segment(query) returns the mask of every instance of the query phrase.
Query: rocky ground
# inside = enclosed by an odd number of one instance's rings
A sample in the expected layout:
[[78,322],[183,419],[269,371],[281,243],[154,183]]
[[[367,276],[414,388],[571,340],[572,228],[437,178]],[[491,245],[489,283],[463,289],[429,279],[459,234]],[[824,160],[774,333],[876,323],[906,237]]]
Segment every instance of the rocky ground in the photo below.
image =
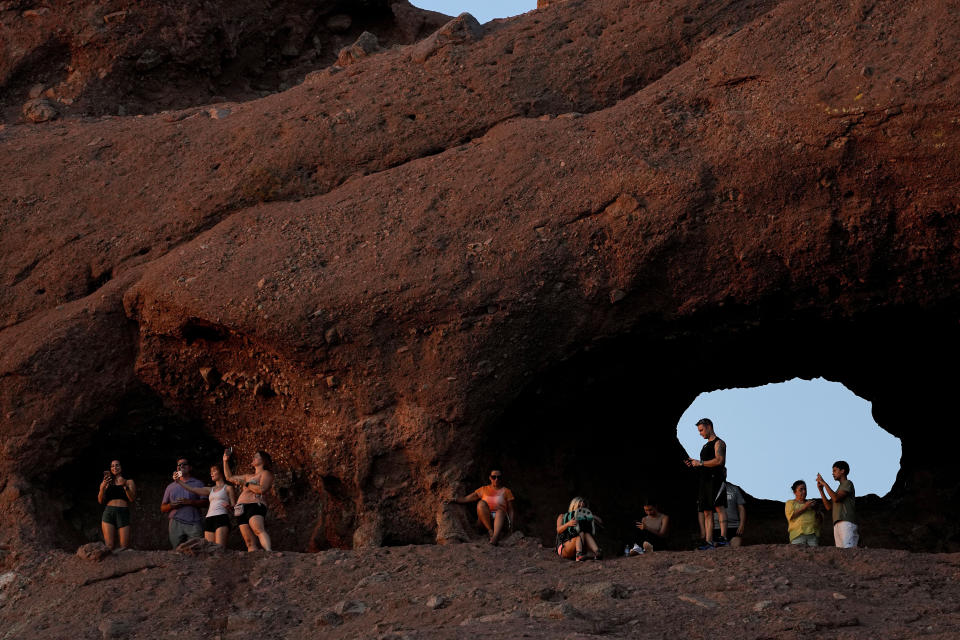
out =
[[[945,2],[878,0],[573,0],[483,27],[466,15],[444,23],[403,3],[357,3],[384,11],[348,13],[333,1],[305,24],[291,20],[301,3],[204,1],[195,15],[172,3],[58,3],[0,1],[0,95],[0,573],[0,637],[177,637],[583,636],[957,637],[957,556],[874,549],[898,544],[916,551],[960,551],[960,490],[953,462],[939,448],[955,419],[957,327],[960,316],[960,72],[960,14]],[[863,508],[867,549],[847,553],[757,545],[736,552],[672,553],[574,566],[540,547],[541,530],[504,547],[402,545],[468,540],[469,516],[443,502],[474,489],[493,465],[506,470],[526,523],[547,523],[573,495],[587,495],[601,513],[630,518],[655,491],[670,513],[692,513],[676,420],[701,391],[819,376],[842,383],[872,404],[876,422],[903,441],[901,468],[893,491]],[[67,554],[99,526],[93,491],[108,460],[120,458],[142,489],[134,521],[155,508],[177,455],[215,462],[227,444],[245,461],[258,449],[270,450],[279,470],[270,509],[279,554],[134,551],[93,561]],[[782,508],[773,504],[749,526],[782,538]]]
[[97,559],[96,552],[84,556],[52,551],[0,576],[0,638],[70,638],[85,639],[195,637],[212,638],[583,638],[606,637],[655,638],[956,638],[960,632],[960,554],[939,555],[875,549],[801,549],[782,544],[702,552],[658,552],[634,558],[615,558],[579,563],[559,560],[552,550],[519,535],[496,549],[484,544],[403,546],[361,551],[332,550],[315,554],[220,551],[206,547],[179,552],[129,551]]

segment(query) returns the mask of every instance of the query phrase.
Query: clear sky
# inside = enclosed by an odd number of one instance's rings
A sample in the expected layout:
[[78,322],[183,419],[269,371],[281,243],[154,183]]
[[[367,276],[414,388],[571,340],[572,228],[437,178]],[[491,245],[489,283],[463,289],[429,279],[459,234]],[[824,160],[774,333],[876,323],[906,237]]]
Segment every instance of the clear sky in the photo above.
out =
[[449,0],[410,0],[413,5],[422,8],[440,12],[448,15],[455,16],[465,12],[472,14],[481,24],[494,19],[514,16],[532,10],[536,8],[536,0],[463,0],[459,1]]
[[[678,423],[678,438],[690,456],[697,457],[703,443],[694,426],[698,418],[711,417],[718,433],[729,445],[729,478],[755,497],[782,500],[792,497],[789,486],[794,480],[805,479],[811,497],[816,497],[815,476],[820,471],[829,481],[832,463],[842,458],[852,465],[850,477],[859,495],[874,493],[884,496],[891,488],[900,465],[901,448],[899,440],[881,429],[872,418],[870,405],[840,384],[818,379],[812,381],[796,380],[750,389],[733,389],[700,394]],[[415,6],[455,16],[466,11],[483,23],[498,18],[510,17],[536,8],[536,0],[411,0]]]
[[849,462],[857,496],[875,493],[882,496],[891,488],[900,466],[901,445],[899,440],[879,427],[872,417],[870,403],[854,394],[841,384],[819,378],[809,381],[797,379],[755,388],[722,390],[701,394],[682,416],[677,426],[678,438],[691,457],[697,458],[704,443],[695,426],[698,419],[708,417],[713,420],[716,432],[728,445],[728,478],[755,497],[785,500],[793,497],[789,487],[796,479],[807,481],[809,497],[816,498],[815,477],[818,472],[831,482],[831,463],[841,459]]

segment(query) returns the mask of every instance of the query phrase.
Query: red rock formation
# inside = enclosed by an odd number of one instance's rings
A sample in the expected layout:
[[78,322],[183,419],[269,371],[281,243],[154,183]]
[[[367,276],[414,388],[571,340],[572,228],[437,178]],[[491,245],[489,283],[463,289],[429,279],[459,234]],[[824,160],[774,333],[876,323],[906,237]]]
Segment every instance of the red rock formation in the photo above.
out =
[[[111,412],[141,383],[198,430],[247,454],[266,447],[290,473],[276,506],[299,531],[279,535],[290,546],[364,545],[463,538],[464,514],[439,502],[469,488],[486,465],[499,460],[521,487],[528,529],[537,531],[570,492],[584,490],[629,516],[644,491],[682,485],[672,426],[692,398],[706,389],[820,374],[843,382],[874,403],[879,423],[904,440],[904,469],[888,505],[911,494],[919,473],[941,481],[915,417],[933,425],[950,413],[943,395],[957,378],[947,363],[921,370],[923,359],[955,340],[958,281],[956,43],[957,18],[929,3],[938,20],[896,3],[779,2],[706,4],[685,0],[656,5],[610,0],[559,5],[478,31],[454,24],[443,38],[362,58],[346,69],[312,74],[302,86],[262,100],[146,117],[8,127],[0,132],[3,217],[4,330],[0,335],[0,406],[4,413],[4,474],[17,483],[0,508],[31,524],[46,508],[43,494],[57,471],[91,474],[80,460]],[[921,547],[956,534],[956,523],[933,518]],[[148,457],[158,483],[173,446],[157,446]],[[45,523],[33,534],[49,544],[55,528]],[[621,446],[641,434],[649,452]],[[919,407],[895,390],[923,397]]]
[[57,102],[59,109],[69,113],[94,115],[147,113],[217,101],[252,99],[299,83],[306,72],[336,59],[340,49],[351,44],[365,29],[376,32],[384,45],[409,44],[427,35],[450,18],[414,8],[405,0],[374,0],[358,2],[288,0],[268,3],[257,0],[211,3],[197,2],[136,2],[132,1],[45,3],[21,0],[0,4],[0,107],[10,119],[26,100],[43,95]]

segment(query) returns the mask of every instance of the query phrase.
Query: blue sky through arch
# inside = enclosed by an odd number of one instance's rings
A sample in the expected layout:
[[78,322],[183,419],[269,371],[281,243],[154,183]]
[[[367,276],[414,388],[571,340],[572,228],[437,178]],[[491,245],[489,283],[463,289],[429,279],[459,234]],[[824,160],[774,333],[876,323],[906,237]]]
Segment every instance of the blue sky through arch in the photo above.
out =
[[[900,467],[901,445],[899,440],[878,426],[872,417],[870,403],[854,394],[841,384],[819,378],[812,380],[795,380],[753,388],[722,390],[703,393],[691,404],[678,423],[678,439],[690,455],[696,457],[703,443],[694,426],[697,419],[707,416],[714,420],[718,434],[729,443],[729,477],[753,496],[783,501],[792,497],[789,487],[794,480],[805,479],[811,496],[816,498],[815,477],[818,472],[829,478],[832,461],[845,458],[851,465],[851,477],[860,496],[872,493],[883,495],[890,490]],[[483,23],[499,18],[510,17],[536,9],[536,0],[411,0],[415,6],[455,16],[466,11]]]
[[536,8],[536,0],[410,0],[414,6],[435,11],[454,16],[464,12],[469,12],[481,23],[500,18],[511,17],[532,10]]
[[890,490],[900,468],[901,446],[899,439],[885,431],[873,420],[870,403],[856,395],[841,384],[818,378],[813,380],[796,379],[761,387],[720,390],[700,394],[683,415],[677,425],[678,439],[691,457],[698,457],[704,441],[698,434],[695,424],[699,418],[708,417],[713,420],[717,434],[728,443],[728,478],[755,497],[784,501],[792,497],[789,487],[797,478],[807,481],[809,497],[817,497],[815,478],[818,472],[830,479],[831,463],[842,458],[852,466],[850,476],[859,496],[873,493],[883,496]]

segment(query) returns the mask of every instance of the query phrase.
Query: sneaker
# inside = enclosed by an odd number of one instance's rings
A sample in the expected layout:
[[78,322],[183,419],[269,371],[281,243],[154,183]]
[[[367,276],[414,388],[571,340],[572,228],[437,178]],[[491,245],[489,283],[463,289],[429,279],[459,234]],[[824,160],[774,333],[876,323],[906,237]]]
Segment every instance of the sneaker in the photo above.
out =
[[639,546],[640,545],[634,544],[632,548],[630,549],[629,554],[631,556],[636,556],[644,553],[644,549]]
[[718,536],[718,537],[714,542],[714,546],[717,547],[728,546],[729,544],[728,540],[724,537],[722,536]]
[[649,553],[653,551],[653,546],[649,541],[645,541],[643,544],[643,551]]
[[701,540],[699,545],[697,546],[697,550],[710,550],[714,549],[714,544],[705,540]]

